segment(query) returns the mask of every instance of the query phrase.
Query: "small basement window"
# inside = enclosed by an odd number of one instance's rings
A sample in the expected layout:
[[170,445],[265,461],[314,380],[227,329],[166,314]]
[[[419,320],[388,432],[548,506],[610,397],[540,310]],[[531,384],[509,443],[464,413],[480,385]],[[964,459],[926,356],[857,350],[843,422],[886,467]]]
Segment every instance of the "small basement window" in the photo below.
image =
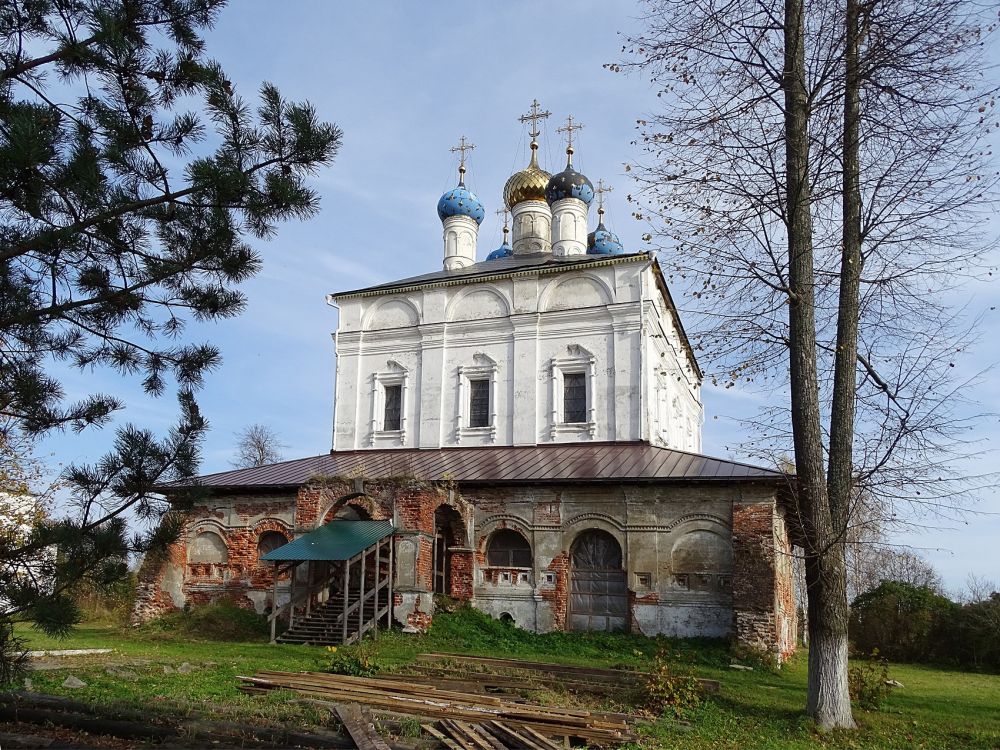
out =
[[496,567],[509,567],[528,568],[532,567],[533,557],[529,543],[519,532],[509,529],[500,529],[490,537],[487,547],[487,564]]

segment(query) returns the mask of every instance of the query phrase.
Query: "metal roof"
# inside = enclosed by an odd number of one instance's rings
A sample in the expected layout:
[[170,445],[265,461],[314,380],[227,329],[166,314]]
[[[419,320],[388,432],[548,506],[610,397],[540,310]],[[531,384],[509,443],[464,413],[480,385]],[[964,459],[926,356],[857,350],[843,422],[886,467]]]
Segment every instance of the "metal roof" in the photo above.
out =
[[459,269],[437,271],[368,287],[330,294],[334,299],[358,295],[366,295],[442,283],[465,283],[472,280],[483,280],[493,277],[529,272],[561,271],[593,266],[629,262],[649,261],[649,253],[642,252],[617,255],[591,255],[558,257],[550,253],[538,253],[514,255],[488,261],[481,261]]
[[390,521],[349,521],[335,520],[268,553],[260,558],[265,561],[301,561],[314,560],[337,561],[348,560],[393,532],[394,528]]
[[250,489],[263,490],[294,489],[321,477],[411,477],[423,481],[452,480],[462,485],[493,484],[537,484],[651,482],[714,482],[754,480],[785,481],[789,476],[781,471],[656,446],[643,442],[593,442],[589,443],[555,443],[532,446],[502,446],[431,449],[378,449],[334,452],[281,463],[202,476],[190,483],[217,489]]

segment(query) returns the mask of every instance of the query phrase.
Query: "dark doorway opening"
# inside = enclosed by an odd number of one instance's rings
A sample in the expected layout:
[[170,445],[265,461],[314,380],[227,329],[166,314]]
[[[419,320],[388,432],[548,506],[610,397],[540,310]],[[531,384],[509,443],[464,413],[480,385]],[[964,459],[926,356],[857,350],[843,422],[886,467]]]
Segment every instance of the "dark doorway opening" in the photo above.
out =
[[628,593],[621,546],[610,533],[597,529],[591,529],[581,533],[574,541],[570,551],[571,562],[570,575],[569,629],[579,631],[598,631],[623,632],[628,630]]
[[443,504],[435,512],[435,534],[433,564],[433,590],[435,594],[452,595],[451,552],[452,547],[463,547],[465,539],[464,523],[460,514],[453,508]]

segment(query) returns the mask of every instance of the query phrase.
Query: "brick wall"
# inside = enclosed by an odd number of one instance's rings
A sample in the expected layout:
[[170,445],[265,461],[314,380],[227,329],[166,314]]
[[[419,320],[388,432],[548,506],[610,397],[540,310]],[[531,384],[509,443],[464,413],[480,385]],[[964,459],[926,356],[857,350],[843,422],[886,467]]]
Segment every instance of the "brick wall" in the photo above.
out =
[[774,652],[780,661],[794,653],[795,613],[794,588],[791,567],[790,544],[778,507],[772,503],[733,504],[733,569],[732,584],[735,639],[742,645]]
[[555,574],[555,586],[547,586],[540,589],[540,594],[543,600],[549,603],[553,619],[554,630],[566,630],[568,625],[567,617],[569,598],[569,574],[570,560],[568,551],[564,551],[553,558],[544,571]]

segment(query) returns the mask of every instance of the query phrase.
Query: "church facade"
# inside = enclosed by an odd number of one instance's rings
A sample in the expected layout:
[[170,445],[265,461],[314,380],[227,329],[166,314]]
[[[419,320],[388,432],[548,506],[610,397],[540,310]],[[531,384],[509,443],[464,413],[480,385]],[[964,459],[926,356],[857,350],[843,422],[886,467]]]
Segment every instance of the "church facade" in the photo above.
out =
[[[143,569],[136,618],[226,595],[268,613],[323,574],[293,570],[282,575],[263,556],[322,526],[348,519],[391,522],[392,620],[410,629],[425,629],[434,617],[435,595],[445,594],[530,630],[623,630],[651,635],[727,637],[786,656],[794,649],[796,627],[789,538],[783,500],[791,490],[789,477],[778,471],[701,456],[701,373],[655,256],[627,252],[603,223],[603,192],[572,167],[572,119],[565,170],[551,176],[537,162],[538,106],[533,104],[531,162],[507,181],[503,198],[512,220],[512,237],[481,261],[476,258],[483,204],[464,184],[464,138],[458,185],[438,201],[444,248],[440,271],[328,296],[338,310],[333,451],[297,461],[201,477],[207,498],[187,519],[184,534],[167,559]],[[597,228],[588,232],[588,216],[596,197]]]

